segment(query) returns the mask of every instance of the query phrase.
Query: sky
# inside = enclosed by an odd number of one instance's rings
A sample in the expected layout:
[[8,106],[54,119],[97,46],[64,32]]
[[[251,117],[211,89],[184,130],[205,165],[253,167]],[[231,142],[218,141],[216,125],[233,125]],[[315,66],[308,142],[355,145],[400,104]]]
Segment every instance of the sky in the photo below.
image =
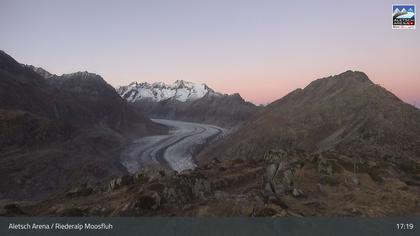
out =
[[[133,82],[162,82],[170,83],[180,79],[206,84],[217,91],[230,94],[237,92],[245,99],[256,104],[266,104],[280,98],[296,88],[303,88],[313,80],[349,70],[363,71],[376,83],[388,89],[408,103],[420,106],[420,30],[392,30],[392,5],[396,0],[311,1],[293,0],[288,1],[246,0],[153,0],[147,1],[67,0],[0,0],[0,48],[20,62],[42,67],[52,73],[60,74],[86,70],[101,75],[109,83],[115,87]],[[401,2],[405,4],[419,1]]]

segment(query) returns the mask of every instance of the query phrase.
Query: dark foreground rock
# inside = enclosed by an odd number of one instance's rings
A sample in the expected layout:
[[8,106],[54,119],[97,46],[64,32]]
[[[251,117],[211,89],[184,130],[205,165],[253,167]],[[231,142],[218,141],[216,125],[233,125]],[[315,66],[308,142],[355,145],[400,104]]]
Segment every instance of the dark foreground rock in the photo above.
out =
[[70,198],[64,196],[51,199],[37,204],[27,205],[21,208],[22,212],[32,215],[65,216],[226,216],[284,217],[289,216],[391,216],[420,214],[420,188],[409,181],[418,178],[417,168],[420,163],[410,163],[415,166],[410,170],[403,171],[397,163],[377,163],[359,162],[356,173],[351,158],[332,152],[313,154],[296,151],[270,150],[259,160],[214,161],[193,171],[174,173],[161,167],[152,167],[134,175],[115,179],[110,182],[117,183],[118,187],[97,189],[88,194],[75,195]]

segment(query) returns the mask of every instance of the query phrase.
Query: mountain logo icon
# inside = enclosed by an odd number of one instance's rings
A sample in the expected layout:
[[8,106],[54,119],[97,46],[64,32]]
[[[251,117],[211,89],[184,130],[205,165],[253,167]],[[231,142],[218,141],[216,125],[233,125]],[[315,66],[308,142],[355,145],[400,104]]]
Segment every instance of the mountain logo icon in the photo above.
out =
[[415,5],[403,4],[399,5],[392,5],[392,19],[393,23],[392,28],[395,29],[415,29],[415,17],[416,19]]

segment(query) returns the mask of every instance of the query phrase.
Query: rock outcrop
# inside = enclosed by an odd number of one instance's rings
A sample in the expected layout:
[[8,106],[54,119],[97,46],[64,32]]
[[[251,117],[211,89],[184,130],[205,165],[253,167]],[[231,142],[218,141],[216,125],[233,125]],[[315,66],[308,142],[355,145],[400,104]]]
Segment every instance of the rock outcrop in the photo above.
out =
[[[400,169],[392,165],[370,165],[365,162],[357,164],[357,172],[355,173],[352,159],[334,152],[325,152],[314,154],[301,151],[281,150],[269,150],[260,160],[247,160],[215,161],[191,171],[175,173],[158,168],[153,168],[133,174],[130,181],[119,181],[118,188],[111,189],[106,186],[95,190],[88,195],[81,195],[70,198],[63,196],[33,205],[26,205],[19,208],[27,214],[41,215],[108,216],[250,216],[259,217],[310,216],[377,216],[414,215],[420,214],[418,201],[419,187],[406,181],[407,175],[399,175]],[[356,176],[358,183],[352,181]]]

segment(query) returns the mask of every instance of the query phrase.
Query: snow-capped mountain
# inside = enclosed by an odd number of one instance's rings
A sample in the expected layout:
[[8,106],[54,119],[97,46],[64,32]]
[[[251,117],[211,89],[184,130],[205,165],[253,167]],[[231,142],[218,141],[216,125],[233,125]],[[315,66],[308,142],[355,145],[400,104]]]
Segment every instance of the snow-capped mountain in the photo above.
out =
[[126,86],[122,86],[116,90],[121,96],[130,102],[134,102],[146,99],[150,100],[157,102],[169,99],[177,100],[183,102],[190,101],[194,101],[203,97],[208,94],[216,95],[219,94],[215,92],[205,84],[201,83],[197,83],[189,82],[181,80],[177,80],[172,84],[166,84],[162,82],[158,82],[150,84],[146,82],[142,83],[133,82]]
[[238,94],[229,95],[216,92],[205,84],[189,82],[181,80],[177,80],[172,84],[166,84],[161,82],[151,83],[138,83],[134,82],[126,86],[123,86],[117,89],[118,94],[132,104],[137,109],[148,117],[166,119],[179,120],[217,125],[223,127],[232,127],[243,122],[256,113],[259,109],[254,104],[247,102]]

